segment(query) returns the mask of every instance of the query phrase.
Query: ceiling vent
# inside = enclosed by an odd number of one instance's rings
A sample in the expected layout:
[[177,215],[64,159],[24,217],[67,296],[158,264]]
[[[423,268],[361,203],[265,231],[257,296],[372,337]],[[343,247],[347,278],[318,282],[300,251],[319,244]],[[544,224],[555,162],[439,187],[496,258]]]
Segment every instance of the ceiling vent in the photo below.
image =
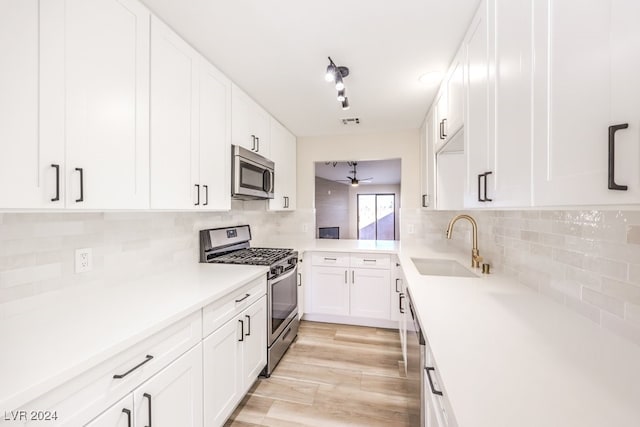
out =
[[360,124],[360,119],[358,118],[343,118],[342,120],[342,124],[345,125],[355,125]]

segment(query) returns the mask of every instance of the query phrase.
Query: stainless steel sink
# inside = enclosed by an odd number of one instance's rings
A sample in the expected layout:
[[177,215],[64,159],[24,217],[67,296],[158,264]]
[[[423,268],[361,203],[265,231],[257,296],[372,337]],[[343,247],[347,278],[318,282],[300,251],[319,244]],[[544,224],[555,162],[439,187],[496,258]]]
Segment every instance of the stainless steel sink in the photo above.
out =
[[422,275],[446,276],[461,277],[479,277],[477,275],[455,260],[422,258],[411,258],[418,271]]

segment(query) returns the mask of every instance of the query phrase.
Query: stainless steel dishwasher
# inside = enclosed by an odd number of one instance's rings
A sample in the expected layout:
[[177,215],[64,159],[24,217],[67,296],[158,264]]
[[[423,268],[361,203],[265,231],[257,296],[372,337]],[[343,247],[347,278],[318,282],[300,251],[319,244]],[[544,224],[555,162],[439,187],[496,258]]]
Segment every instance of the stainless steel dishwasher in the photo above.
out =
[[406,319],[407,331],[407,369],[408,389],[410,398],[408,405],[409,425],[422,427],[424,424],[425,413],[424,402],[424,384],[422,370],[425,362],[426,354],[425,341],[416,315],[415,310],[409,291],[407,289],[406,299],[409,310],[404,310],[404,315]]

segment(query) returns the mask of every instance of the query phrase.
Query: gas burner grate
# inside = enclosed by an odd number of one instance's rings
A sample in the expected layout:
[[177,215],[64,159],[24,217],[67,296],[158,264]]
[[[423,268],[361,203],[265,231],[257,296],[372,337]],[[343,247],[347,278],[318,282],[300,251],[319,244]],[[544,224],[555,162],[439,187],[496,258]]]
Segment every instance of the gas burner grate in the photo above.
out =
[[207,262],[216,263],[240,264],[251,265],[270,265],[280,260],[285,258],[292,253],[292,249],[257,248],[247,248],[222,255],[214,258],[210,258]]

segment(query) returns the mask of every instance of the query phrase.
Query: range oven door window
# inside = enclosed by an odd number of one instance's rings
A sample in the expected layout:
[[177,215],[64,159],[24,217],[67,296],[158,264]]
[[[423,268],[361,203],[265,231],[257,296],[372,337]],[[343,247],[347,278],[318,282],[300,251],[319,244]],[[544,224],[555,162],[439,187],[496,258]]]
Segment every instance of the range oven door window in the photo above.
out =
[[276,278],[270,283],[271,291],[271,335],[276,334],[279,328],[284,327],[283,323],[290,318],[292,314],[297,308],[297,276],[296,274],[297,268],[294,268],[283,276]]

